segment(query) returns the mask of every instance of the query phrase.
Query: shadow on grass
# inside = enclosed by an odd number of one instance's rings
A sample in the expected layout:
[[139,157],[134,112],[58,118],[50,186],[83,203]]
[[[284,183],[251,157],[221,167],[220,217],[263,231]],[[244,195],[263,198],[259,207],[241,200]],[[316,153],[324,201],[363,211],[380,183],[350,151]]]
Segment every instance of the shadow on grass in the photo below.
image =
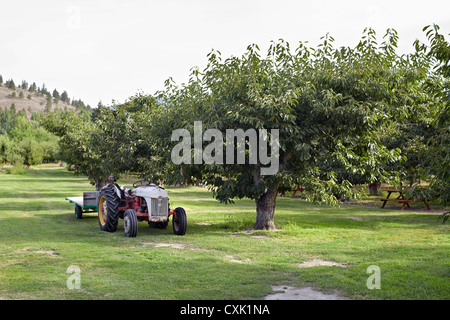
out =
[[[28,174],[27,176],[21,178],[20,180],[22,184],[29,184],[33,183],[40,184],[44,184],[46,183],[51,184],[58,183],[58,184],[62,183],[66,183],[69,185],[77,185],[81,183],[86,183],[87,187],[87,189],[89,189],[89,185],[91,189],[96,189],[90,185],[89,184],[87,180],[86,181],[80,180],[74,180],[74,178],[61,179],[57,178],[52,179],[42,178],[36,177],[38,178],[28,178]],[[17,184],[19,179],[12,176],[11,178],[7,178],[1,177],[0,180],[3,184],[8,183],[13,183]],[[92,191],[92,190],[86,190],[88,191]]]
[[335,214],[327,214],[322,212],[314,214],[309,213],[295,214],[285,213],[275,216],[276,222],[286,225],[293,222],[302,228],[326,228],[349,229],[357,229],[370,230],[377,229],[385,225],[404,225],[410,228],[416,228],[418,229],[426,227],[433,228],[437,227],[437,215],[421,214],[415,213],[411,214],[405,213],[391,212],[375,212],[369,215],[357,215],[351,212],[343,212],[339,215]]
[[47,199],[50,201],[56,201],[65,200],[66,197],[75,197],[82,196],[82,193],[81,195],[77,192],[76,191],[70,192],[42,192],[36,191],[32,193],[24,192],[13,193],[15,192],[7,193],[4,192],[0,193],[0,200],[1,198],[8,199]]
[[[93,228],[97,228],[99,233],[105,233],[99,229],[97,212],[91,212],[83,213],[83,219],[76,219],[74,211],[63,210],[62,213],[36,213],[32,216],[37,219],[35,223],[39,224],[40,223],[44,224],[50,220],[57,223],[59,229],[63,230],[67,228],[70,228],[75,225],[88,233]],[[254,226],[254,222],[249,224],[241,223],[234,224],[231,222],[216,223],[211,225],[198,225],[195,223],[189,223],[189,217],[188,220],[186,235],[211,235],[229,237],[231,232],[245,231]],[[148,236],[155,237],[171,235],[178,237],[180,237],[174,234],[172,224],[172,218],[170,218],[167,229],[162,229],[150,227],[146,221],[138,221],[138,236]],[[112,233],[123,235],[123,219],[119,219],[117,231]],[[14,222],[23,219],[21,218],[10,218],[12,217],[3,219],[5,223],[18,224],[21,222]]]
[[[360,215],[339,216],[320,213],[321,214],[289,214],[283,213],[275,216],[275,222],[279,229],[273,232],[284,231],[291,232],[293,225],[296,232],[301,232],[302,229],[317,229],[319,233],[321,229],[326,230],[336,229],[359,230],[378,230],[384,227],[391,230],[398,227],[406,226],[407,228],[420,229],[426,228],[436,230],[438,233],[442,224],[439,224],[435,216],[414,214],[416,215],[402,216],[385,214],[372,216]],[[254,216],[249,214],[243,214],[242,216],[236,215],[226,221],[215,222],[205,225],[200,225],[201,221],[195,218],[194,222],[190,222],[188,217],[187,234],[203,234],[208,235],[213,234],[219,236],[229,237],[231,232],[260,232],[258,231],[268,232],[265,230],[253,230],[254,222]],[[35,213],[35,217],[41,217],[45,219],[56,219],[62,221],[73,220],[73,224],[79,222],[75,217],[74,211],[64,207],[62,214],[41,213]],[[147,235],[167,234],[165,229],[150,228],[145,221],[139,222],[139,233],[143,232]],[[98,216],[96,212],[88,212],[83,214],[83,221],[93,221],[97,222]],[[172,219],[170,219],[168,229],[172,229]],[[119,219],[119,227],[123,224],[122,219]],[[363,221],[356,221],[351,219],[360,219]],[[268,231],[269,236],[272,231]]]

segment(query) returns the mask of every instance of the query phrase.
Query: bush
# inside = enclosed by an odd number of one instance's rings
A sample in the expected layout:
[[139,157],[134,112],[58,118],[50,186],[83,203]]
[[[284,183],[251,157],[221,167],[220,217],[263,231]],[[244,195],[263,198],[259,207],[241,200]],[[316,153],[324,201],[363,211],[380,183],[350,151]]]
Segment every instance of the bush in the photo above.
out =
[[25,174],[25,169],[23,166],[19,165],[16,165],[12,166],[5,166],[4,165],[3,170],[6,174],[21,175]]
[[44,156],[44,151],[41,145],[35,140],[31,138],[26,138],[26,139],[20,142],[19,145],[20,153],[22,156],[24,160],[24,164],[28,167],[42,163]]

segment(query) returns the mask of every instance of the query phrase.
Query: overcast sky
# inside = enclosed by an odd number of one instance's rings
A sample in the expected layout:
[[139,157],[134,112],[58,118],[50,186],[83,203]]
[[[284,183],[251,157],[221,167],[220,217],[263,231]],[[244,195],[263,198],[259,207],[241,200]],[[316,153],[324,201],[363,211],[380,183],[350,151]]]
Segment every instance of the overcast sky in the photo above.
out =
[[0,73],[4,80],[12,78],[18,85],[23,79],[41,86],[44,82],[49,90],[67,90],[71,98],[79,98],[94,107],[100,101],[109,105],[113,99],[121,103],[139,91],[152,94],[162,88],[165,80],[171,76],[177,83],[187,82],[190,68],[197,66],[204,69],[207,60],[206,56],[213,48],[220,51],[224,57],[241,55],[249,44],[256,43],[264,52],[272,40],[285,39],[294,48],[299,41],[308,41],[310,45],[317,45],[321,36],[329,32],[335,39],[335,46],[353,46],[357,44],[365,27],[373,27],[381,40],[387,28],[397,29],[400,38],[399,50],[404,53],[412,51],[414,39],[424,39],[422,29],[425,25],[437,23],[445,35],[450,34],[450,1],[429,0],[425,1],[357,1],[229,0],[225,1],[203,0],[131,0],[114,1],[18,0],[12,1],[0,0]]

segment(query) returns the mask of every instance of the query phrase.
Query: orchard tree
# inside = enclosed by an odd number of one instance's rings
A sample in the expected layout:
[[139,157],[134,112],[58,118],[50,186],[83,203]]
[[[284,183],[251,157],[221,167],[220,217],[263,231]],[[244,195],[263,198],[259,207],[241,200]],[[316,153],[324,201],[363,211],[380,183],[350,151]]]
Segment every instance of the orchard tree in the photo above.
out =
[[[153,97],[139,94],[124,104],[107,106],[100,104],[91,114],[83,111],[54,112],[46,115],[41,121],[42,125],[49,131],[60,137],[59,143],[63,156],[63,160],[73,167],[76,173],[88,176],[92,184],[99,190],[103,187],[105,178],[112,174],[118,177],[121,173],[130,171],[139,173],[144,178],[148,178],[148,164],[152,162],[152,155],[153,137],[148,135],[150,131],[143,129],[148,127],[156,101]],[[152,170],[155,177],[157,170]],[[153,164],[152,169],[157,167]]]
[[100,104],[91,114],[83,111],[68,111],[63,113],[57,112],[46,115],[41,121],[42,125],[51,132],[60,137],[59,144],[63,154],[63,160],[74,167],[76,173],[88,176],[92,184],[99,190],[103,187],[105,178],[111,175],[118,177],[121,173],[130,171],[140,173],[144,177],[148,177],[144,170],[143,162],[149,161],[151,155],[152,137],[144,136],[146,132],[141,127],[141,123],[149,124],[140,118],[149,119],[154,101],[154,98],[138,95],[131,101],[118,105],[104,106]]
[[[157,183],[164,178],[163,172],[167,172],[169,164],[165,163],[159,155],[162,151],[155,151],[161,144],[155,133],[161,130],[167,124],[160,121],[162,119],[156,116],[160,103],[152,95],[137,94],[126,102],[118,105],[114,104],[107,107],[100,105],[97,109],[93,111],[93,120],[98,130],[93,136],[93,140],[102,141],[99,147],[105,160],[104,167],[116,176],[123,172],[132,172],[137,174],[143,179],[149,179]],[[168,144],[163,147],[165,151],[169,146]]]
[[0,134],[0,162],[4,164],[5,164],[11,161],[11,155],[14,147],[13,144],[9,138],[8,135],[4,134]]
[[17,165],[21,165],[24,163],[24,159],[21,154],[23,151],[19,146],[17,142],[12,140],[5,134],[0,134],[0,161],[5,164],[7,163]]
[[95,185],[96,190],[100,190],[104,185],[104,180],[111,174],[110,170],[111,166],[104,166],[110,160],[101,153],[101,145],[104,141],[103,137],[97,140],[93,137],[99,137],[98,132],[98,127],[90,120],[90,113],[69,111],[64,113],[58,112],[48,113],[41,121],[45,129],[60,137],[59,143],[63,159],[69,165],[73,166],[73,170],[78,174],[86,175],[89,179],[92,185]]
[[[279,164],[275,174],[265,175],[261,171],[268,166],[267,157],[248,158],[244,164],[227,163],[195,164],[195,151],[186,157],[187,161],[176,167],[168,158],[168,148],[154,148],[168,162],[169,174],[191,175],[196,172],[212,190],[215,197],[222,202],[232,202],[234,198],[250,198],[256,201],[256,216],[255,229],[271,229],[275,227],[274,218],[277,194],[285,192],[300,184],[306,191],[306,195],[313,201],[337,202],[335,195],[344,197],[354,193],[351,183],[346,180],[338,181],[335,171],[320,169],[324,165],[336,163],[346,172],[363,175],[371,182],[389,175],[381,170],[385,163],[398,160],[400,156],[398,149],[390,150],[382,145],[376,133],[388,127],[395,117],[409,108],[415,108],[415,101],[410,98],[417,90],[426,73],[406,57],[398,56],[395,51],[398,38],[395,30],[388,30],[381,45],[377,44],[375,32],[371,29],[366,29],[360,43],[354,48],[344,47],[337,49],[332,47],[333,38],[328,35],[322,38],[323,43],[316,48],[310,48],[301,43],[293,52],[287,42],[281,41],[270,46],[267,57],[262,58],[258,46],[250,45],[243,57],[233,57],[223,60],[219,51],[212,51],[209,55],[209,64],[202,73],[195,69],[188,84],[177,88],[169,84],[160,98],[161,106],[156,115],[160,120],[155,135],[157,143],[169,145],[173,148],[178,144],[169,141],[171,132],[176,128],[186,128],[194,136],[194,120],[203,122],[202,148],[209,151],[214,159],[220,159],[220,147],[233,145],[221,141],[220,136],[203,136],[210,129],[218,129],[225,138],[228,129],[241,129],[245,133],[252,129],[265,131],[268,141],[278,145],[279,149],[273,148],[270,156]],[[247,136],[244,144],[250,148],[251,137]],[[235,142],[233,151],[236,156],[239,146]],[[272,129],[278,129],[278,136],[274,137]]]
[[43,160],[44,156],[44,151],[41,145],[35,140],[31,138],[27,138],[21,141],[20,140],[19,147],[20,153],[23,159],[23,164],[27,166],[28,168],[33,165],[41,164]]
[[421,190],[423,193],[416,196],[421,197],[425,197],[437,198],[447,206],[450,202],[450,43],[440,31],[439,25],[430,25],[423,28],[426,33],[428,43],[422,43],[416,39],[415,45],[417,52],[422,53],[431,59],[433,73],[430,74],[432,81],[428,82],[428,88],[435,98],[440,100],[440,105],[429,134],[427,135],[429,148],[428,153],[430,157],[430,162],[427,168],[431,181],[429,190]]

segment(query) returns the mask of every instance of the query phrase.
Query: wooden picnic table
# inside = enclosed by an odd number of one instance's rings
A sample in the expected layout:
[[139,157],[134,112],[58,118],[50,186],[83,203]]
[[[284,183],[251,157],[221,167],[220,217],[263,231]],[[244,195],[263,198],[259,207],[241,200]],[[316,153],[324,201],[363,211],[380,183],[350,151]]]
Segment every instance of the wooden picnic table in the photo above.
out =
[[[404,193],[403,195],[403,190],[397,189],[387,189],[388,194],[386,198],[377,198],[382,201],[383,201],[381,208],[384,208],[387,202],[388,201],[392,201],[402,203],[401,211],[403,211],[406,206],[410,209],[410,207],[409,203],[414,202],[424,202],[424,203],[429,211],[431,209],[425,199],[421,199],[417,200],[410,198],[405,198]],[[399,193],[399,194],[395,199],[389,197],[394,193]]]

